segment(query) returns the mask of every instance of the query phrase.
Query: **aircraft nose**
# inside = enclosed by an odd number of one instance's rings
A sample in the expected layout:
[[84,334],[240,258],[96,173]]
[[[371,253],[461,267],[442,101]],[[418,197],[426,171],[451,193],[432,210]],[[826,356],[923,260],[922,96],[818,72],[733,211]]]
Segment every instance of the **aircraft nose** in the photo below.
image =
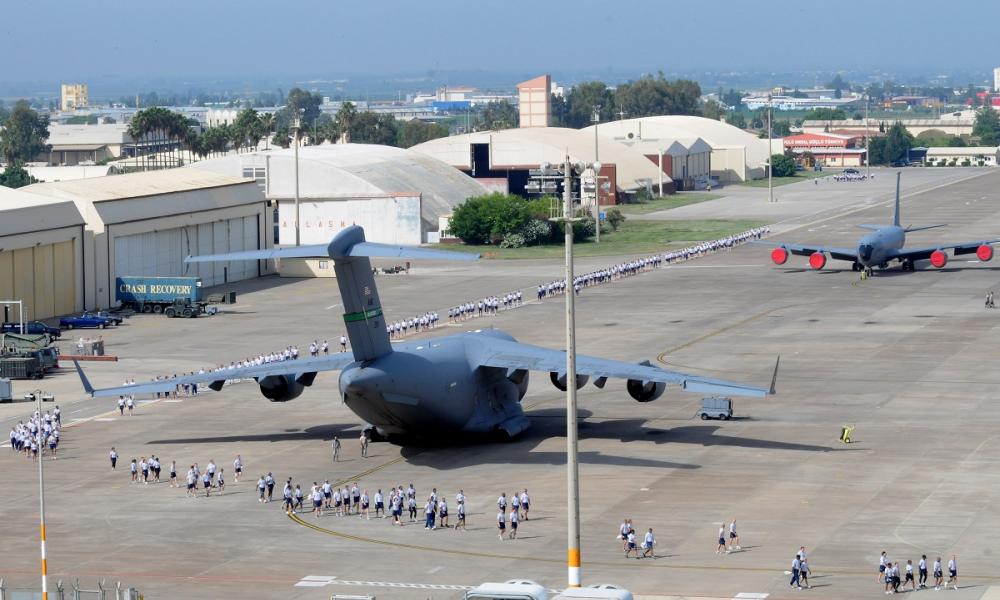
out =
[[859,257],[862,262],[867,262],[871,259],[873,252],[873,246],[870,244],[863,244],[859,246],[858,253]]

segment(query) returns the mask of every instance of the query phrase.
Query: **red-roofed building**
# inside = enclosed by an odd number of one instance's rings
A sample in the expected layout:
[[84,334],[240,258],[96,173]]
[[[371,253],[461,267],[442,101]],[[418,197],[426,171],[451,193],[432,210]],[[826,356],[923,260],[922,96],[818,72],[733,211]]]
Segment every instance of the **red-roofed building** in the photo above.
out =
[[826,166],[837,167],[864,166],[866,159],[866,149],[858,147],[863,140],[863,136],[853,135],[844,135],[832,133],[804,133],[783,138],[784,148],[794,154],[797,161],[810,167],[817,162]]

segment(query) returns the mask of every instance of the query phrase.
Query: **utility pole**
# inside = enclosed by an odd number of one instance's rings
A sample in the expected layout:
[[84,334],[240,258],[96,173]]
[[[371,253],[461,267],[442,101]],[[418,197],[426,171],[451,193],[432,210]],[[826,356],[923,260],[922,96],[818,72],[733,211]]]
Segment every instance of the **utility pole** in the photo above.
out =
[[578,430],[577,416],[576,383],[575,312],[575,297],[573,258],[573,205],[572,190],[573,166],[567,153],[564,165],[564,209],[566,300],[566,367],[567,479],[567,503],[568,527],[567,534],[568,588],[581,587],[581,569],[579,503]]
[[869,97],[866,93],[865,98],[865,146],[866,152],[865,156],[866,164],[866,181],[870,181],[871,178],[870,173],[870,156],[869,133]]
[[768,167],[768,195],[770,204],[774,202],[772,177],[773,167],[772,132],[773,107],[772,104],[772,95],[768,94],[768,145],[769,151],[767,163]]
[[[39,441],[38,439],[39,452],[38,461],[39,494],[40,524],[40,547],[42,600],[48,600],[47,575],[46,538],[45,513],[43,468],[44,458],[44,448],[46,444],[46,440],[42,438],[42,430],[40,426],[38,430]],[[41,390],[35,390],[37,405],[37,409],[40,422],[42,413],[42,394]]]
[[[599,184],[600,178],[600,173],[595,171],[595,203],[594,207],[595,231],[595,243],[600,244],[600,188]],[[594,163],[599,165],[598,142],[598,126],[600,118],[600,105],[595,105],[591,120],[594,124],[594,146],[595,154]]]
[[301,118],[297,113],[293,123],[293,127],[295,132],[294,141],[294,195],[295,217],[295,246],[301,246],[300,231],[300,209],[299,186],[299,160],[298,155]]

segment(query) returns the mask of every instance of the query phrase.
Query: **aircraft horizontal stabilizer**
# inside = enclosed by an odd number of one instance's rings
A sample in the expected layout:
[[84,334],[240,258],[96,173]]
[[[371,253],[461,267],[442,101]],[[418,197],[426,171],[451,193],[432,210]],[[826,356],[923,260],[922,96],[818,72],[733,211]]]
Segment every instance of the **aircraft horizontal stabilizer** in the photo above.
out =
[[905,230],[905,232],[912,232],[926,230],[930,229],[944,227],[948,224],[934,224],[936,225],[918,226],[919,227],[908,226]]
[[184,263],[217,262],[252,260],[262,260],[288,258],[323,258],[328,256],[327,244],[313,245],[245,251],[217,254],[194,256],[189,256],[184,259]]

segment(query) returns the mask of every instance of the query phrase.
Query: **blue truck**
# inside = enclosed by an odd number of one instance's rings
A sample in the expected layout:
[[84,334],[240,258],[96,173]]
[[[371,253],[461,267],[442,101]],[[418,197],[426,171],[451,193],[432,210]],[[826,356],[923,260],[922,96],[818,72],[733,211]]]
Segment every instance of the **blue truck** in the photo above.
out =
[[123,308],[129,308],[137,312],[161,314],[169,308],[170,312],[187,309],[198,314],[203,311],[206,303],[202,301],[202,282],[200,278],[192,277],[165,277],[123,276],[116,278],[116,299]]

